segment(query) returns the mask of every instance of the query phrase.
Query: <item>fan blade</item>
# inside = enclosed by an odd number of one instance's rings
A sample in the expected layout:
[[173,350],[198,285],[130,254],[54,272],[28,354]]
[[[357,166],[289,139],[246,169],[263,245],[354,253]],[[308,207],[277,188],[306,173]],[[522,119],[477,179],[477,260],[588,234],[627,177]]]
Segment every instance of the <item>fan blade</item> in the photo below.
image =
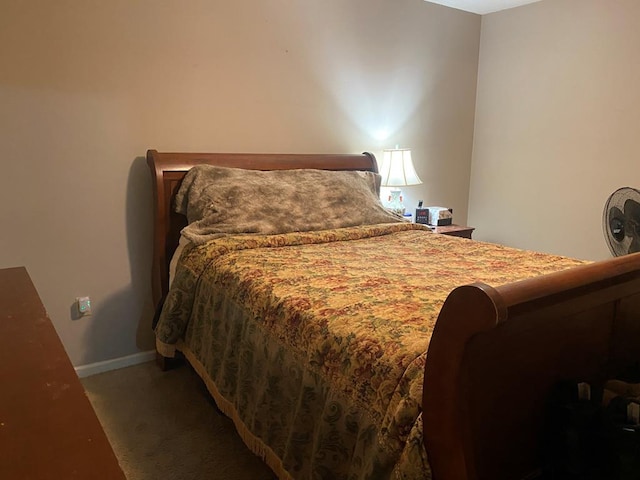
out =
[[624,204],[624,208],[625,226],[627,230],[627,235],[640,235],[640,204],[638,201],[631,199],[627,199]]
[[631,237],[631,243],[628,250],[628,253],[640,252],[640,203],[633,199],[627,199],[624,204],[625,230],[625,235]]
[[634,199],[630,198],[626,199],[624,203],[624,207],[625,215],[632,215],[639,216],[640,214],[640,202]]
[[627,199],[624,204],[624,212],[625,216],[631,216],[640,219],[640,203],[633,199]]

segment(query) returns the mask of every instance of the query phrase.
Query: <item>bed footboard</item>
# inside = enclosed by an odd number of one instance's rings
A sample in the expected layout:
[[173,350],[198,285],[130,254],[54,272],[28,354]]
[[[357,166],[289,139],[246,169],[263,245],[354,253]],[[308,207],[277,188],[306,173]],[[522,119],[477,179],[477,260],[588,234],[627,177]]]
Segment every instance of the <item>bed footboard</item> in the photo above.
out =
[[561,380],[580,380],[597,384],[611,377],[639,381],[628,376],[640,366],[640,254],[633,254],[494,288],[480,283],[459,287],[449,295],[440,313],[428,351],[423,391],[424,440],[435,480],[517,479],[534,478],[541,465],[543,425],[546,401],[552,386]]

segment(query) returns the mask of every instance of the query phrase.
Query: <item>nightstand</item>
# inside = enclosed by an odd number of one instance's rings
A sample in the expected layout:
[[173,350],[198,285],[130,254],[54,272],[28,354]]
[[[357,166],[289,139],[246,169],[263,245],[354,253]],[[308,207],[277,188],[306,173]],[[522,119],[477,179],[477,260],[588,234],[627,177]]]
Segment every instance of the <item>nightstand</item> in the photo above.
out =
[[466,238],[471,240],[472,236],[472,232],[476,229],[473,227],[464,226],[456,225],[448,225],[446,226],[440,226],[432,227],[433,232],[435,233]]

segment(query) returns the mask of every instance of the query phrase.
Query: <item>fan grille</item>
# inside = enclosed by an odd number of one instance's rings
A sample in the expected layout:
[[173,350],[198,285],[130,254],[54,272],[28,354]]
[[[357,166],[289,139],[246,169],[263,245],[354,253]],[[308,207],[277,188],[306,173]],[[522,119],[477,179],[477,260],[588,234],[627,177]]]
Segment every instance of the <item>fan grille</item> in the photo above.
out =
[[622,187],[612,193],[605,204],[603,215],[603,223],[604,233],[609,249],[614,256],[619,256],[631,253],[640,252],[640,190],[629,187]]

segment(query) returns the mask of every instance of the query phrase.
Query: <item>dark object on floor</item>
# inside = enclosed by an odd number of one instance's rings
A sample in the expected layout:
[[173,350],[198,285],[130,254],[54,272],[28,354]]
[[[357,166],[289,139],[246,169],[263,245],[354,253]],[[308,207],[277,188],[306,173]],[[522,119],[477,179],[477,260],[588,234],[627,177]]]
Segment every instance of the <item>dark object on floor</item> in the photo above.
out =
[[545,427],[543,480],[640,480],[640,427],[629,418],[629,414],[638,406],[635,398],[607,388],[608,384],[601,388],[595,388],[586,383],[567,382],[556,385],[549,398],[547,420]]

